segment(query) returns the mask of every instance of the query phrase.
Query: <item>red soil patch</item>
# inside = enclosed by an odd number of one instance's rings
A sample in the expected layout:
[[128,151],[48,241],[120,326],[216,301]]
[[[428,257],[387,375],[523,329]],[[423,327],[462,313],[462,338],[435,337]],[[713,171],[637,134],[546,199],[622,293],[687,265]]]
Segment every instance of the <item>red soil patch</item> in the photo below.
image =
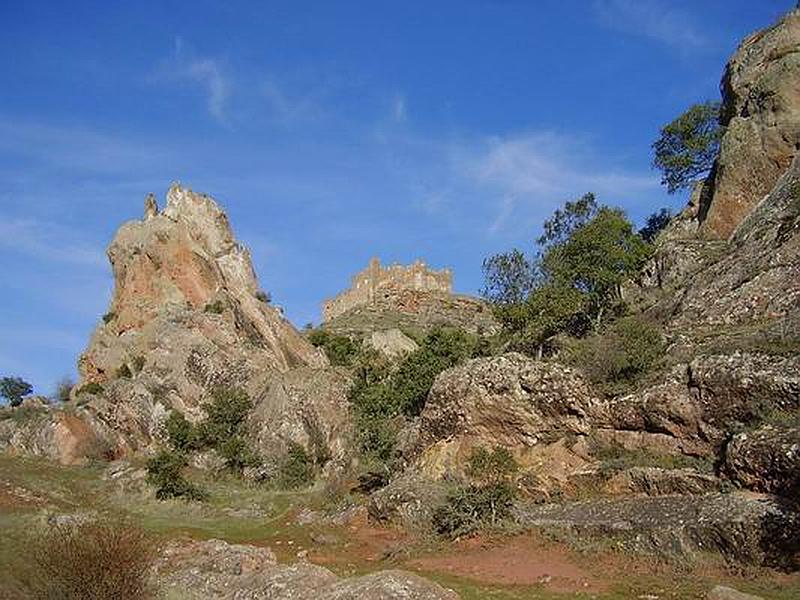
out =
[[572,558],[569,551],[563,548],[544,543],[532,536],[518,536],[504,539],[477,537],[457,543],[452,553],[413,559],[409,564],[422,570],[443,572],[489,584],[508,585],[541,585],[550,590],[561,592],[588,591],[598,592],[608,588],[608,584],[585,570]]

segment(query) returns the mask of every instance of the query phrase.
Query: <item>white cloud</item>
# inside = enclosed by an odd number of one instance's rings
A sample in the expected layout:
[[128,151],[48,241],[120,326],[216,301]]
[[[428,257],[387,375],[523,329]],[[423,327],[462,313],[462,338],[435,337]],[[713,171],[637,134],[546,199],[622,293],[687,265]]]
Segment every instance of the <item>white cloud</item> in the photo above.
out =
[[595,13],[600,23],[605,26],[623,33],[645,37],[684,50],[694,50],[708,46],[710,41],[697,25],[691,15],[662,0],[596,0],[594,4]]
[[196,57],[185,45],[181,38],[177,36],[172,60],[168,62],[162,70],[163,74],[174,79],[191,81],[205,89],[207,108],[210,114],[219,121],[224,121],[226,116],[226,105],[230,95],[231,85],[229,79],[224,73],[222,64],[219,59],[203,57]]

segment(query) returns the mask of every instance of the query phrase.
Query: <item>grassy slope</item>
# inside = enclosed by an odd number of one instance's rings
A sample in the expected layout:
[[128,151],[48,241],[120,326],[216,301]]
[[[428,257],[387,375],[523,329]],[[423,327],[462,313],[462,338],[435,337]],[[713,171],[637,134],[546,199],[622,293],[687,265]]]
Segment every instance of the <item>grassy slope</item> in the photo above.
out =
[[[301,492],[269,492],[231,479],[206,483],[213,497],[207,505],[188,504],[178,501],[160,502],[139,493],[124,493],[116,483],[103,479],[104,468],[98,467],[61,467],[43,460],[11,457],[0,454],[0,528],[3,538],[0,555],[0,583],[5,568],[26,568],[17,561],[27,533],[50,513],[89,513],[132,520],[159,537],[221,538],[231,542],[248,542],[271,547],[282,560],[292,560],[299,549],[319,549],[311,538],[312,534],[323,532],[338,538],[338,543],[321,549],[333,559],[324,565],[341,574],[349,575],[394,567],[409,568],[404,557],[453,552],[453,548],[439,542],[403,542],[417,545],[397,559],[381,560],[356,551],[353,531],[346,527],[298,526],[291,517],[294,511],[309,501],[309,494]],[[441,573],[422,571],[421,573],[459,592],[464,599],[493,598],[505,600],[576,598],[627,599],[664,590],[662,598],[700,598],[720,577],[678,573],[660,570],[651,575],[612,576],[609,592],[598,594],[558,594],[546,591],[539,586],[505,586],[480,584],[464,578]],[[800,580],[795,577],[784,581],[784,589],[771,578],[735,579],[733,584],[741,590],[759,594],[768,599],[783,600],[800,597]],[[598,568],[590,554],[579,559],[589,570]],[[28,499],[20,499],[20,490]]]

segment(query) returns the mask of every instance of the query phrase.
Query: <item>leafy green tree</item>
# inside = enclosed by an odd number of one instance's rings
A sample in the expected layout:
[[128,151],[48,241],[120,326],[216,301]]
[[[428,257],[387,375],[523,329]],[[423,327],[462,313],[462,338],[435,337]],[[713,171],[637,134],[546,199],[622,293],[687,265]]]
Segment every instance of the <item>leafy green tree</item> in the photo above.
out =
[[578,229],[596,217],[600,209],[592,192],[585,194],[576,200],[565,202],[564,207],[555,210],[552,216],[544,222],[542,235],[537,240],[537,244],[544,249],[564,244],[574,233]]
[[31,385],[20,377],[3,377],[0,381],[0,396],[6,398],[11,406],[15,407],[21,404],[24,397],[32,393],[33,389]]
[[577,228],[564,243],[553,247],[543,257],[543,269],[556,284],[575,288],[585,295],[587,302],[587,316],[598,326],[606,310],[622,298],[621,284],[639,272],[652,251],[649,245],[633,231],[633,226],[621,210],[602,207],[593,219]]
[[242,431],[246,419],[253,406],[251,400],[242,389],[219,386],[212,391],[212,401],[204,405],[207,417],[200,425],[199,435],[203,444],[210,446],[218,446]]
[[521,251],[513,248],[510,252],[497,254],[484,260],[482,266],[485,284],[481,293],[485,298],[494,303],[503,306],[516,304],[524,301],[533,286],[534,277],[532,265]]
[[[572,286],[549,283],[538,288],[531,293],[524,305],[526,317],[522,331],[522,338],[526,344],[532,344],[535,349],[536,355],[541,358],[549,341],[560,333],[566,332],[575,335],[580,335],[587,329],[586,308],[586,294]],[[522,348],[530,352],[533,348]]]
[[169,441],[172,447],[181,452],[189,452],[195,449],[199,446],[200,442],[197,429],[187,420],[183,414],[177,411],[172,410],[166,420],[164,426]]
[[658,235],[672,220],[672,214],[669,208],[663,208],[651,214],[647,218],[644,226],[639,231],[639,236],[648,243],[653,243]]
[[653,166],[662,171],[662,184],[666,185],[670,193],[689,187],[706,176],[710,171],[719,153],[720,142],[723,131],[719,121],[721,104],[715,101],[709,101],[702,104],[695,104],[673,121],[662,128],[660,136],[653,144],[654,157]]

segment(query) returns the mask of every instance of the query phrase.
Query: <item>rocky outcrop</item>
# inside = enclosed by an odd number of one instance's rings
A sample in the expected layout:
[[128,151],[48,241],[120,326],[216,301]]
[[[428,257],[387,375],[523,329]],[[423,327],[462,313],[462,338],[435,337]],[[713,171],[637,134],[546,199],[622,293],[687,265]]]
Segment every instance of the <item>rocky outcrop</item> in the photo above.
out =
[[751,432],[743,432],[733,436],[726,446],[722,469],[731,480],[744,487],[763,492],[777,494],[796,499],[800,496],[800,427],[767,425]]
[[436,327],[454,327],[474,334],[491,335],[499,331],[499,326],[488,304],[474,297],[434,292],[426,292],[409,289],[390,289],[376,297],[372,302],[351,309],[324,323],[323,328],[334,333],[365,339],[369,338],[373,332],[396,329],[418,333],[425,333]]
[[255,444],[263,457],[283,457],[289,443],[299,444],[308,450],[313,459],[321,465],[329,462],[329,468],[344,467],[348,462],[351,448],[352,430],[349,412],[348,390],[352,380],[346,369],[338,368],[315,369],[308,366],[286,372],[270,375],[264,387],[264,392],[257,396],[257,401],[250,417],[250,427],[253,432]]
[[456,600],[460,597],[454,592],[411,573],[395,570],[382,571],[358,577],[342,579],[327,569],[301,560],[292,564],[278,564],[274,554],[269,549],[252,546],[229,544],[219,539],[199,542],[173,543],[165,548],[153,572],[154,585],[164,594],[187,599],[204,599],[208,598],[229,599],[293,600],[303,598],[315,598],[321,600]]
[[[73,388],[70,413],[52,409],[37,427],[16,427],[1,444],[22,451],[55,457],[64,462],[77,462],[87,446],[116,457],[153,448],[163,435],[162,424],[171,409],[179,411],[195,422],[200,419],[211,391],[218,386],[243,388],[258,407],[263,419],[277,419],[256,424],[253,429],[273,432],[258,437],[267,446],[285,432],[289,439],[306,440],[295,426],[296,421],[320,423],[323,442],[336,445],[343,414],[333,398],[345,384],[334,374],[321,375],[329,378],[331,394],[301,393],[299,383],[287,397],[277,398],[273,381],[276,376],[296,368],[310,369],[304,377],[312,391],[320,378],[310,371],[328,365],[323,353],[308,343],[259,289],[248,251],[236,241],[225,213],[212,198],[175,185],[167,193],[166,206],[160,212],[152,195],[145,202],[145,219],[126,223],[119,229],[107,251],[115,279],[114,299],[79,360],[80,383]],[[274,400],[280,407],[266,408]]]
[[520,526],[548,531],[568,541],[572,539],[616,541],[618,546],[632,552],[657,555],[670,559],[688,559],[713,550],[732,562],[796,569],[800,555],[800,516],[790,505],[771,497],[756,497],[734,494],[711,494],[702,496],[670,496],[609,499],[564,504],[524,505],[517,508],[516,521]]
[[800,10],[793,10],[773,26],[752,35],[745,39],[727,65],[721,86],[723,98],[720,123],[724,129],[719,156],[711,177],[710,204],[701,211],[701,235],[713,238],[727,239],[772,188],[790,165],[800,146],[800,27]]
[[588,434],[597,423],[605,420],[603,404],[576,371],[558,364],[533,360],[520,354],[512,353],[494,357],[474,359],[444,372],[436,378],[417,426],[415,465],[423,474],[437,479],[449,474],[461,474],[474,448],[501,446],[510,449],[523,467],[537,472],[546,478],[563,478],[585,464],[585,459],[570,449],[564,439]]

